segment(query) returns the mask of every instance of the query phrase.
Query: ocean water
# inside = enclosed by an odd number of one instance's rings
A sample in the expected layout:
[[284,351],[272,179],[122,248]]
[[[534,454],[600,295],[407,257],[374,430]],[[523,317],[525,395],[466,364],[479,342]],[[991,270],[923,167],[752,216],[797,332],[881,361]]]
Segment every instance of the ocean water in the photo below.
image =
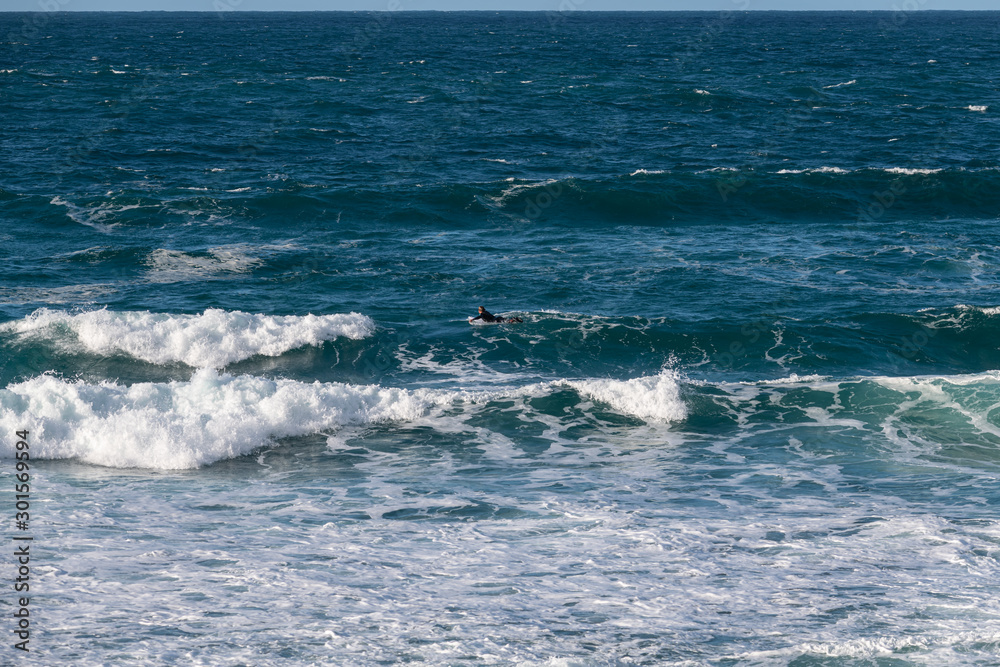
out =
[[[562,10],[531,13],[0,13],[0,484],[5,538],[32,535],[30,653],[14,650],[13,546],[4,552],[2,664],[191,665],[1000,665],[1000,68],[1000,12],[593,13]],[[15,430],[30,430],[31,514],[29,534],[14,528]],[[478,306],[524,319],[522,324],[469,326]]]

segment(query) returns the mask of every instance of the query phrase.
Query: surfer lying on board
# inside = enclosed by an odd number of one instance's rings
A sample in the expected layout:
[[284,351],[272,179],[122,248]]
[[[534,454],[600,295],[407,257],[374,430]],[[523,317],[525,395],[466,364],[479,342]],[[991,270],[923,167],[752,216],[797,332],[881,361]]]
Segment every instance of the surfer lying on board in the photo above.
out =
[[524,321],[520,318],[514,317],[509,318],[505,318],[501,316],[496,316],[490,313],[481,305],[478,310],[480,314],[475,317],[469,319],[470,323],[476,320],[481,320],[487,323],[520,323]]

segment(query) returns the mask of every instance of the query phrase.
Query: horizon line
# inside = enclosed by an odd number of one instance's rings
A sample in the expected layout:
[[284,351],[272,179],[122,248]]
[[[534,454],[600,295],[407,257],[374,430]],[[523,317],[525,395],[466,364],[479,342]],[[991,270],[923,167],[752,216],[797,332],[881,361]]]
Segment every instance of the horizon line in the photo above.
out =
[[[496,9],[420,9],[402,10],[380,9],[339,10],[319,9],[283,9],[279,10],[267,9],[229,9],[221,12],[215,9],[199,9],[177,10],[149,9],[81,10],[77,9],[35,10],[0,9],[0,14],[8,13],[27,14],[102,13],[137,13],[186,14],[223,13],[227,15],[268,13],[272,14],[287,13],[336,13],[340,14],[377,13],[406,14],[437,13],[509,13],[534,14],[569,13],[573,14],[672,13],[695,13],[716,14],[722,11],[737,13],[895,13],[901,11],[897,9],[730,9],[726,10],[658,9],[654,10],[638,9],[599,10],[577,8],[569,12],[556,9],[543,10],[539,9],[526,10]],[[911,13],[1000,13],[1000,9],[917,9]]]

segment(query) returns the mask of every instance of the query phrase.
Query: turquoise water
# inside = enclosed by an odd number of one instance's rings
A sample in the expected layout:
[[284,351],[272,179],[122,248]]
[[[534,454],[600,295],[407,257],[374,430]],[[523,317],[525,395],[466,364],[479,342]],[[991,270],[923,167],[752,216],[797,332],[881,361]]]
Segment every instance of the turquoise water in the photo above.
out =
[[[1000,432],[1000,273],[997,44],[1000,13],[562,13],[1,14],[0,102],[5,113],[0,158],[0,408],[3,502],[13,507],[14,431],[28,428],[32,459],[32,652],[1,649],[24,664],[210,664],[885,665],[1000,664],[998,588]],[[524,323],[469,326],[479,304]]]

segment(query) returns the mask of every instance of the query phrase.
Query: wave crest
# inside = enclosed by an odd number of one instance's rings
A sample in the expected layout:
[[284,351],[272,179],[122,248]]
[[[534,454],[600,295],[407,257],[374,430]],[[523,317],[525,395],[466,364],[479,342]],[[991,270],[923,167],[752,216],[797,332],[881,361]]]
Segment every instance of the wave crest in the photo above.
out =
[[376,326],[369,317],[357,313],[325,315],[277,316],[211,309],[195,315],[130,311],[116,312],[105,309],[74,314],[42,308],[23,319],[0,326],[0,332],[8,332],[36,338],[49,338],[70,349],[82,347],[88,352],[103,355],[122,353],[152,364],[182,363],[198,368],[221,368],[231,363],[258,355],[277,356],[289,350],[342,337],[358,340],[372,336]]
[[[438,408],[547,394],[566,387],[621,412],[652,421],[673,421],[687,414],[680,399],[677,378],[671,374],[621,381],[612,380],[556,381],[491,392],[477,392],[421,388],[415,389],[313,382],[228,375],[212,369],[201,369],[188,381],[123,385],[108,381],[96,385],[44,375],[0,389],[0,427],[10,431],[26,429],[33,433],[32,457],[47,459],[75,459],[92,464],[121,468],[186,469],[252,453],[278,439],[329,432],[345,426],[418,420]],[[12,442],[0,440],[0,456],[13,456]]]
[[680,381],[675,371],[665,371],[656,376],[641,377],[623,381],[605,379],[563,382],[580,393],[600,402],[608,404],[617,411],[649,421],[671,422],[683,420],[687,417],[687,408],[680,395]]
[[98,385],[66,381],[46,374],[0,391],[0,422],[6,429],[29,429],[38,444],[32,445],[33,457],[54,459],[72,458],[108,467],[174,469],[193,468],[227,458],[248,454],[278,438],[305,435],[349,424],[416,418],[430,406],[424,391],[299,382],[220,374],[210,368],[197,371],[190,382],[140,383],[128,387],[106,381]]

